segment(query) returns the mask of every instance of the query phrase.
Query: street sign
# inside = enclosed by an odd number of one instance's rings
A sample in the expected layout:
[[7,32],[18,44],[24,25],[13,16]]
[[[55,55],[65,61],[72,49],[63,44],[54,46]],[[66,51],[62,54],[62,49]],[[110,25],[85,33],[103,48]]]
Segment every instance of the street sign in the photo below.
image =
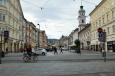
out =
[[102,33],[99,33],[98,36],[99,38],[102,37]]
[[102,32],[101,34],[98,34],[99,38],[97,39],[101,42],[106,42],[106,32]]
[[98,33],[102,33],[103,31],[103,29],[102,28],[98,28]]
[[4,31],[4,37],[8,38],[9,36],[9,31]]

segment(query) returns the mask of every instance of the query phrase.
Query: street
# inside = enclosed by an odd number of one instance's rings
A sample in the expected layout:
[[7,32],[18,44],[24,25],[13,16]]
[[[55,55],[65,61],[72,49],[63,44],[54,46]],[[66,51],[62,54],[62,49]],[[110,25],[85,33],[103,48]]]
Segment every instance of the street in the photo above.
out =
[[79,54],[67,51],[62,51],[65,53],[61,54],[59,53],[59,49],[58,51],[58,54],[54,54],[53,52],[48,52],[46,56],[39,56],[37,62],[33,61],[27,63],[23,61],[23,53],[9,53],[6,57],[2,58],[2,64],[0,64],[0,76],[114,76],[115,74],[115,54],[113,53],[107,53],[107,60],[105,63],[102,56],[100,52],[82,51],[81,55]]

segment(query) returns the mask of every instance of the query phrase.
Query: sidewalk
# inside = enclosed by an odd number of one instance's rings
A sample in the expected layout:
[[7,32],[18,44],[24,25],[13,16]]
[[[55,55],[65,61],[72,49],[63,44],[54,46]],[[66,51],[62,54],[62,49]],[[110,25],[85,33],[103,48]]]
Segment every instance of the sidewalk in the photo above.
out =
[[[104,72],[106,73],[102,72],[104,73],[90,73],[82,74],[78,74],[66,75],[55,75],[58,76],[115,76],[115,72]],[[54,75],[53,75],[51,76],[56,76]]]

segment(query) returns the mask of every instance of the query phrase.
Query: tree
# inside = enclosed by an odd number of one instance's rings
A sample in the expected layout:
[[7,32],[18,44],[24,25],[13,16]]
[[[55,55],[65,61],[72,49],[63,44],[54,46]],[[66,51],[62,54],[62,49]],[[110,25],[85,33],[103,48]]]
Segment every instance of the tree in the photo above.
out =
[[77,38],[74,42],[77,48],[78,47],[80,46],[80,40],[78,39]]
[[76,46],[76,53],[80,54],[79,53],[81,54],[80,47],[80,40],[78,39],[77,38],[74,42]]

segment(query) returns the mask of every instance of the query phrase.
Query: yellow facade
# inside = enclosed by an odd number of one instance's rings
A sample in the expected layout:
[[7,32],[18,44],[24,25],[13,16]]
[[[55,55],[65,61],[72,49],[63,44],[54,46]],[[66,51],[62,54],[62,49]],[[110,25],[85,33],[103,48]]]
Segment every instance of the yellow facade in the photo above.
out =
[[[19,50],[21,46],[21,44],[22,40],[21,42],[22,28],[21,30],[22,25],[22,21],[23,15],[21,7],[20,2],[19,0],[1,0],[0,5],[0,10],[1,8],[0,13],[4,14],[3,15],[3,17],[0,21],[0,27],[4,29],[2,30],[0,30],[1,31],[8,30],[9,32],[9,38],[8,43],[3,44],[2,43],[2,48],[5,52],[5,48],[8,47],[9,52],[15,52],[19,51]],[[3,37],[2,39],[4,39]],[[1,42],[3,43],[3,41]]]
[[107,41],[105,47],[106,51],[110,51],[108,52],[112,51],[112,49],[108,49],[109,47],[108,43],[111,42],[113,43],[115,40],[115,0],[102,0],[98,6],[90,13],[91,25],[91,45],[94,47],[91,47],[97,51],[100,47],[100,42],[98,40],[98,34],[97,29],[100,27],[105,30],[107,38]]

